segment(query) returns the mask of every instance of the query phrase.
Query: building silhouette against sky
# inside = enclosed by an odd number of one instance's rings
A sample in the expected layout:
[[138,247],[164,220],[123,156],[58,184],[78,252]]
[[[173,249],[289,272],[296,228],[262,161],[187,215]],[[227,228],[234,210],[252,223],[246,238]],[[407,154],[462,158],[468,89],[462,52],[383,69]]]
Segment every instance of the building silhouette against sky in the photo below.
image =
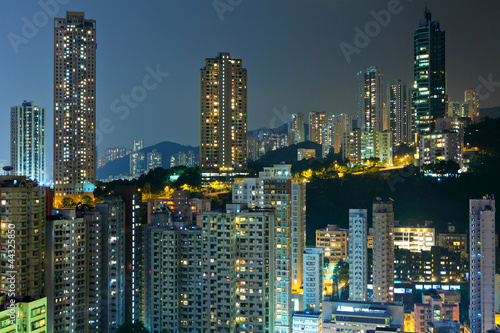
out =
[[201,115],[200,130],[200,166],[202,174],[202,179],[206,182],[222,178],[230,178],[236,175],[246,174],[247,164],[247,70],[243,68],[241,59],[232,59],[229,53],[219,53],[216,58],[206,58],[205,67],[200,70],[200,111]]
[[85,19],[84,12],[67,12],[65,18],[55,18],[54,37],[54,177],[54,186],[56,199],[60,199],[65,196],[80,194],[93,191],[96,177],[96,65],[96,20]]
[[415,111],[415,131],[419,134],[423,134],[431,132],[434,127],[433,123],[435,119],[444,117],[447,109],[445,48],[445,31],[441,30],[439,21],[432,21],[430,11],[426,8],[424,13],[424,17],[420,20],[418,29],[416,28],[414,36],[414,76],[413,99]]

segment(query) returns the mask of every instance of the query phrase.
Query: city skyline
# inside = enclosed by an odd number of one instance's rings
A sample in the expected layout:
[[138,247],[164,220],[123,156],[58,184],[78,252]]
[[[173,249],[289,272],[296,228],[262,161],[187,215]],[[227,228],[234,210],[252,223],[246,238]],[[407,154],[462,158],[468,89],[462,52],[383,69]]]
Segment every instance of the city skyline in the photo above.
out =
[[[40,58],[52,60],[54,64],[32,68],[26,84],[18,88],[6,69],[8,99],[30,91],[31,82],[39,83],[35,94],[9,108],[12,167],[0,157],[0,244],[0,298],[1,332],[77,333],[172,332],[330,333],[335,332],[408,332],[491,333],[500,320],[500,277],[494,193],[500,190],[500,102],[493,112],[479,111],[497,98],[496,71],[483,53],[491,52],[482,35],[476,49],[465,35],[478,27],[468,20],[466,33],[454,26],[461,14],[440,5],[436,11],[424,0],[390,0],[354,8],[349,4],[293,0],[283,8],[284,0],[261,6],[270,12],[254,12],[260,5],[239,0],[211,0],[212,12],[225,28],[217,28],[205,7],[171,1],[136,6],[130,1],[118,6],[80,0],[36,0],[39,10],[21,17],[21,34],[6,32],[11,48],[27,69]],[[23,49],[35,46],[38,35],[42,46],[32,60],[23,59]],[[120,174],[97,175],[97,168],[110,162]],[[45,99],[45,69],[51,76],[52,104]],[[265,105],[280,100],[293,105],[267,111]],[[359,19],[367,22],[353,27],[352,43],[344,28]],[[468,71],[483,71],[472,88]],[[53,183],[31,171],[45,168]],[[462,10],[486,10],[464,1]],[[178,145],[198,138],[199,148]],[[382,35],[397,32],[385,48]],[[189,11],[193,16],[185,20],[174,14]],[[110,108],[99,111],[100,95]],[[52,40],[44,38],[45,27],[52,29]],[[342,59],[336,58],[332,46],[338,45]],[[454,52],[450,37],[463,47]],[[252,115],[259,130],[249,130]],[[18,78],[28,76],[11,65]],[[409,56],[404,46],[413,41]],[[140,79],[126,88],[136,74]],[[53,166],[43,164],[46,154]],[[368,9],[368,19],[359,13]],[[198,73],[194,84],[191,71]]]
[[[248,121],[249,129],[279,125],[284,122],[283,113],[306,113],[311,110],[326,111],[327,115],[343,113],[356,114],[355,73],[371,65],[382,68],[387,83],[399,78],[412,83],[412,36],[419,20],[423,14],[423,1],[399,3],[402,11],[392,15],[388,24],[364,47],[346,59],[339,45],[344,42],[354,46],[356,27],[363,29],[368,22],[377,22],[371,12],[376,13],[387,9],[387,3],[381,1],[355,7],[338,3],[324,4],[315,1],[308,5],[297,3],[287,6],[282,3],[267,5],[242,3],[220,16],[211,3],[201,3],[195,7],[170,3],[161,4],[170,19],[160,21],[151,19],[155,32],[146,38],[139,37],[144,28],[140,23],[146,19],[144,13],[135,19],[139,24],[134,32],[125,27],[128,43],[124,43],[125,36],[116,36],[115,29],[124,28],[125,19],[117,22],[115,16],[127,18],[136,6],[128,2],[114,9],[120,15],[104,16],[111,10],[110,6],[75,1],[65,5],[59,3],[57,13],[48,18],[64,16],[65,11],[85,11],[86,16],[100,22],[100,28],[97,70],[97,139],[100,152],[109,146],[115,146],[124,141],[123,134],[133,131],[148,142],[170,141],[179,142],[182,133],[191,132],[196,133],[197,122],[172,121],[180,108],[187,117],[195,117],[199,109],[197,98],[200,89],[196,79],[203,59],[224,50],[245,61],[245,67],[250,70]],[[495,45],[481,53],[481,62],[470,61],[475,58],[462,50],[466,42],[475,53],[482,49],[473,36],[479,30],[493,36],[496,28],[487,24],[491,6],[479,3],[453,2],[456,9],[452,14],[446,10],[447,2],[431,3],[428,8],[447,31],[447,67],[449,100],[461,99],[466,89],[473,89],[486,82],[496,82],[497,64],[493,59]],[[37,31],[23,37],[23,25],[39,12],[45,13],[37,3],[30,5],[9,5],[9,15],[2,24],[6,35],[0,55],[10,63],[4,71],[8,77],[14,71],[28,70],[37,73],[30,83],[19,88],[20,82],[9,80],[9,86],[0,91],[1,108],[6,109],[20,100],[36,100],[39,105],[50,106],[52,102],[48,88],[52,68],[49,45],[53,42],[49,24],[34,26]],[[129,108],[120,100],[121,94],[130,94],[135,87],[142,87],[143,80],[150,72],[161,75],[147,82],[154,89],[146,90],[147,96],[139,101],[133,101],[135,108]],[[202,22],[207,22],[216,29],[218,38],[210,37],[196,43],[203,35],[201,23],[185,25],[180,19],[188,17],[199,18],[203,12]],[[483,88],[481,107],[500,106],[500,95]],[[225,28],[235,21],[242,21],[241,36],[245,43],[234,39],[235,32],[230,32]],[[148,123],[152,130],[135,126],[143,116],[156,117],[164,121]],[[155,44],[158,51],[168,48],[168,52],[155,52],[144,56],[136,51]],[[391,43],[397,43],[400,56],[392,61],[388,57]],[[182,143],[196,146],[199,140],[196,134],[182,139]],[[313,33],[317,38],[331,38],[331,43],[316,45],[310,37]],[[262,23],[262,27],[252,29],[246,17],[252,17]],[[459,23],[466,18],[473,21],[474,29],[465,29]],[[285,28],[268,36],[263,32],[279,24]],[[15,35],[25,38],[26,43],[12,44],[10,38]],[[305,14],[312,14],[324,28],[320,30]],[[39,58],[29,57],[31,47],[39,49]],[[176,35],[170,30],[177,25],[186,28]],[[295,45],[303,45],[308,51],[292,52]],[[0,157],[7,159],[9,150],[4,147],[0,152]],[[291,66],[297,68],[294,81],[288,70]],[[146,7],[144,12],[156,17],[156,13]],[[303,23],[296,27],[290,26],[298,19]],[[324,63],[328,67],[319,69],[315,63]],[[47,107],[47,117],[51,117],[54,111]],[[51,161],[52,150],[48,149],[47,161]],[[162,105],[167,112],[158,112],[158,105]],[[153,138],[154,133],[161,131],[162,137]],[[166,32],[168,42],[163,40],[162,30]],[[48,124],[47,132],[52,133],[52,124]],[[266,53],[256,52],[260,48],[267,49]],[[47,146],[51,147],[52,138],[48,138]],[[471,66],[463,66],[465,61],[469,61]]]

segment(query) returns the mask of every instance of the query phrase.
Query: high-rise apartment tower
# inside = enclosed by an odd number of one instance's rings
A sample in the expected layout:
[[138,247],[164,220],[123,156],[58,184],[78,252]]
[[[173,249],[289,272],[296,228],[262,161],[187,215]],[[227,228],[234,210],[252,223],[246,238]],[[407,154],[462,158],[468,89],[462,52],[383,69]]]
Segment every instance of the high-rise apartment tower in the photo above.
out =
[[53,165],[54,173],[54,186],[56,199],[69,195],[80,194],[93,191],[96,178],[96,49],[96,21],[86,19],[83,12],[67,12],[65,18],[55,18],[54,37],[54,161]]
[[223,177],[232,177],[239,175],[246,174],[247,166],[247,70],[243,68],[241,59],[232,59],[229,53],[219,53],[216,58],[209,58],[205,60],[205,67],[200,70],[200,110],[201,114],[200,133],[200,166],[204,182]]

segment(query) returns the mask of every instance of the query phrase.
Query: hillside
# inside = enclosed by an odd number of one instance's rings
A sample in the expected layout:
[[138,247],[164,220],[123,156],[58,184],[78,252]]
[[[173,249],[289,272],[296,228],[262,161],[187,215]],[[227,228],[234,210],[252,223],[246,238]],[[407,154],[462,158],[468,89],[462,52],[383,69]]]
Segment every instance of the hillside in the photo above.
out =
[[479,112],[480,116],[480,117],[499,118],[500,116],[500,106],[496,106],[498,107],[485,108],[481,108]]
[[297,151],[299,148],[314,149],[316,150],[316,157],[321,158],[322,154],[322,149],[320,144],[314,142],[306,141],[283,148],[272,151],[267,152],[265,155],[258,159],[255,163],[264,166],[270,166],[284,162],[289,164],[293,164],[297,163]]
[[[144,152],[146,154],[150,152],[154,149],[158,150],[162,155],[162,167],[167,170],[170,166],[170,159],[171,155],[175,154],[182,151],[187,151],[191,150],[195,152],[195,155],[199,153],[199,147],[186,146],[178,144],[173,142],[167,141],[163,141],[152,146],[146,147],[140,151]],[[130,166],[130,160],[129,156],[125,156],[125,157],[108,162],[106,165],[102,167],[97,170],[98,179],[105,179],[112,176],[123,174],[128,174]]]
[[[411,168],[386,172],[375,172],[358,175],[347,174],[340,178],[324,179],[313,177],[307,187],[307,239],[308,245],[314,245],[315,229],[324,228],[328,224],[337,224],[343,228],[348,228],[348,209],[353,208],[367,209],[370,217],[372,204],[375,197],[380,197],[386,200],[390,198],[394,200],[395,219],[403,224],[411,224],[422,223],[426,220],[433,220],[433,225],[439,233],[445,230],[448,222],[455,224],[458,232],[467,232],[469,220],[469,199],[482,197],[487,194],[500,194],[500,174],[497,169],[500,164],[500,119],[491,119],[471,126],[466,130],[465,139],[470,145],[479,147],[484,153],[479,154],[471,159],[469,172],[457,178],[439,178],[425,177],[419,173],[417,168]],[[496,229],[500,231],[500,219],[497,211],[496,222]],[[371,225],[371,217],[368,224]]]

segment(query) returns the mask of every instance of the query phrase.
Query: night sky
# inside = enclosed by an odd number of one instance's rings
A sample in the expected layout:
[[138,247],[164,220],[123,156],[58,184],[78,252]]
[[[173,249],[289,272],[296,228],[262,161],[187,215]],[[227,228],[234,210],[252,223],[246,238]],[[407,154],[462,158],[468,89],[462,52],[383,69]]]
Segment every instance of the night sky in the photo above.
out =
[[[409,84],[413,78],[413,34],[423,13],[424,1],[412,0],[391,1],[285,0],[204,0],[150,1],[44,0],[38,1],[0,0],[0,107],[1,139],[0,159],[10,160],[10,107],[29,99],[47,109],[47,165],[52,166],[53,78],[53,17],[64,17],[66,11],[84,11],[87,18],[97,20],[97,128],[105,130],[98,146],[101,155],[108,146],[123,146],[131,148],[133,139],[142,138],[147,146],[166,140],[192,145],[199,145],[199,71],[207,57],[215,57],[218,52],[230,52],[233,58],[241,58],[248,71],[248,128],[279,126],[284,122],[284,113],[308,112],[312,110],[324,111],[328,114],[356,113],[356,72],[372,65],[378,66],[384,73],[385,85],[400,77]],[[430,0],[429,5],[434,20],[439,20],[446,33],[448,88],[450,100],[462,100],[464,89],[474,89],[489,77],[499,85],[482,90],[481,107],[500,106],[500,24],[498,18],[500,2],[485,0]],[[148,73],[147,67],[169,73],[161,81],[127,116],[112,111],[113,102],[142,84],[144,78]],[[343,42],[354,46],[355,26],[364,31],[367,24],[375,29],[368,43],[352,54],[350,64],[346,59],[339,45]],[[394,5],[394,12],[385,28],[377,24],[371,11],[387,10],[389,5]],[[39,3],[58,2],[57,14],[45,15]],[[22,31],[26,21],[34,23],[40,26],[25,36]],[[9,39],[16,35],[25,42],[15,46]],[[218,13],[213,2],[232,10]],[[106,118],[104,128],[99,123]]]

